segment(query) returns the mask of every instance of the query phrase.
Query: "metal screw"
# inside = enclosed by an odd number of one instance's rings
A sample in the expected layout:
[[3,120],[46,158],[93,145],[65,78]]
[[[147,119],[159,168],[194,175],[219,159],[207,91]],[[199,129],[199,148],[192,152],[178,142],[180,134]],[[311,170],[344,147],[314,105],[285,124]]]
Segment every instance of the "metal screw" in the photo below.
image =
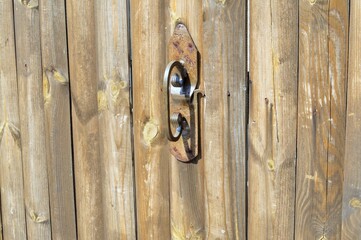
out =
[[184,82],[182,78],[181,78],[179,74],[176,73],[172,75],[171,78],[171,83],[173,87],[181,87],[183,86],[183,82]]
[[184,120],[182,119],[184,119],[182,114],[177,112],[176,112],[171,115],[170,120],[171,124],[175,127],[177,132],[181,133],[183,128],[182,123]]

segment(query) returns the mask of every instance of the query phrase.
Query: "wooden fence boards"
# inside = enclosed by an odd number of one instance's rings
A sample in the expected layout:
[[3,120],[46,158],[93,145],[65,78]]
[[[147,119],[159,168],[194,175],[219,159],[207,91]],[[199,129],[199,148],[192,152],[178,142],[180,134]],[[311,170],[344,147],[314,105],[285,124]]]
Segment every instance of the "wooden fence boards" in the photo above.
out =
[[245,155],[246,118],[247,114],[246,107],[246,96],[247,92],[246,71],[246,1],[212,1],[204,0],[203,5],[203,27],[201,61],[205,98],[201,100],[204,105],[202,124],[202,140],[204,171],[205,226],[206,230],[205,239],[245,239],[246,234],[245,217],[246,212]]
[[[178,161],[174,156],[169,157],[170,167],[169,173],[170,183],[170,215],[171,233],[172,239],[205,239],[205,234],[204,210],[203,189],[203,159],[199,159],[192,163],[186,164]],[[202,22],[202,2],[195,0],[186,1],[176,0],[171,0],[166,8],[167,10],[166,42],[165,43],[168,47],[169,38],[173,33],[177,22],[183,22],[187,27],[199,52],[202,52],[202,34],[201,30]],[[169,59],[167,55],[166,59]]]
[[166,64],[165,17],[165,5],[164,1],[145,0],[133,0],[130,5],[131,11],[131,33],[133,90],[133,97],[134,141],[134,156],[136,175],[136,197],[137,219],[137,233],[138,239],[170,239],[170,233],[169,188],[169,177],[168,173],[170,154],[166,146],[167,142],[164,129],[166,125],[164,118],[165,103],[161,102],[162,96],[162,92],[163,76]]
[[[361,2],[346,0],[249,0],[186,0],[83,1],[63,0],[2,0],[0,7],[0,239],[266,239],[361,239],[361,190],[358,142],[361,132],[359,107],[360,83],[359,29]],[[166,127],[163,76],[168,60],[168,42],[178,22],[186,25],[199,51],[200,88],[205,94],[200,100],[201,155],[191,163],[178,162],[170,153],[165,131]],[[247,20],[250,25],[250,79],[247,79]],[[247,16],[247,1],[251,7]]]
[[0,54],[1,58],[0,63],[0,189],[0,201],[1,205],[0,212],[0,240],[2,236],[6,239],[17,239],[21,240],[26,239],[26,227],[24,201],[23,174],[20,134],[20,122],[18,102],[19,101],[18,92],[16,62],[15,50],[13,4],[10,0],[0,2]]
[[52,239],[76,239],[75,204],[74,198],[73,169],[71,142],[70,96],[69,83],[66,30],[65,7],[65,2],[62,0],[42,0],[39,5],[41,29],[41,46],[43,77],[43,86],[45,117],[45,126],[48,170],[49,192],[51,216]]
[[351,12],[350,17],[350,32],[349,43],[348,74],[347,117],[347,123],[344,168],[344,173],[342,217],[342,239],[361,239],[361,170],[360,172],[361,166],[361,149],[359,145],[361,133],[361,108],[360,104],[361,98],[361,70],[360,66],[361,62],[361,27],[360,23],[361,19],[361,1],[351,1],[350,8]]
[[[239,126],[234,143],[229,131],[223,132],[222,128],[232,121],[237,127],[239,122],[245,124],[245,115],[237,115],[232,109],[236,103],[232,101],[222,104],[222,100],[229,98],[227,90],[231,91],[235,99],[243,99],[245,109],[245,70],[245,25],[245,21],[241,19],[228,21],[224,18],[219,18],[219,26],[215,29],[211,27],[212,19],[219,16],[236,14],[243,9],[245,19],[245,2],[239,3],[216,4],[206,1],[202,4],[194,2],[170,1],[169,6],[157,4],[150,6],[146,3],[132,3],[132,25],[133,72],[134,90],[134,118],[144,121],[139,123],[135,120],[135,150],[150,144],[147,156],[141,151],[135,151],[136,170],[137,190],[138,230],[143,231],[145,210],[152,207],[143,203],[149,201],[150,196],[146,195],[148,199],[144,200],[144,175],[149,175],[151,169],[147,168],[147,172],[139,172],[139,166],[149,164],[150,160],[146,161],[152,153],[159,155],[161,151],[168,151],[166,147],[157,145],[164,142],[165,135],[158,136],[159,129],[165,129],[157,124],[162,121],[162,104],[159,98],[155,97],[156,91],[153,91],[153,98],[149,98],[150,109],[143,104],[145,96],[150,96],[148,82],[154,81],[154,88],[160,84],[167,59],[165,54],[168,37],[162,38],[162,19],[159,8],[167,9],[167,19],[173,23],[166,26],[170,37],[177,21],[185,22],[201,54],[204,79],[207,77],[209,92],[215,91],[205,101],[204,114],[220,112],[209,122],[205,119],[205,128],[212,128],[212,131],[202,131],[204,139],[211,138],[215,141],[220,141],[225,148],[219,149],[205,148],[203,157],[195,164],[186,164],[178,162],[167,154],[160,161],[170,162],[170,202],[171,234],[173,239],[182,239],[186,237],[196,237],[207,238],[227,236],[231,238],[245,234],[245,226],[242,212],[246,208],[242,208],[237,212],[237,191],[231,193],[231,188],[238,185],[245,190],[245,175],[241,176],[242,172],[232,173],[231,166],[240,169],[245,165],[245,151],[239,153],[235,150],[229,154],[229,145],[235,149],[240,145],[245,145],[245,125]],[[224,48],[225,53],[217,56],[203,54],[203,43],[206,42],[209,49],[218,47],[222,45],[222,34],[232,28],[237,29],[235,36],[229,38]],[[206,180],[210,184],[205,192],[207,196],[206,205],[209,211],[204,213],[202,192],[203,164],[208,164],[208,173],[205,169]],[[152,57],[163,58],[153,63],[153,68],[146,71],[147,66],[139,64],[140,59],[146,61],[153,50],[158,53]],[[228,62],[224,69],[212,60],[222,57]],[[202,15],[198,12],[203,8],[203,17],[208,16],[207,29],[202,27]],[[241,205],[245,203],[244,191],[240,190],[238,193],[242,199],[238,200]],[[218,162],[211,161],[216,154],[220,154],[224,157]],[[226,193],[221,194],[217,181],[224,188]],[[167,223],[157,221],[155,226],[167,226]],[[229,75],[223,75],[223,69],[230,71]],[[218,30],[217,35],[212,36],[213,31]],[[215,74],[225,81],[214,78]],[[239,53],[244,55],[233,54],[235,49]],[[152,76],[150,80],[143,80],[148,76]],[[148,110],[156,116],[149,116]],[[229,116],[229,119],[222,120],[224,116]],[[158,47],[159,40],[163,44]],[[150,7],[154,10],[149,14]],[[243,41],[237,39],[243,36]],[[143,134],[143,139],[137,139]],[[149,46],[145,50],[143,45]],[[206,163],[208,157],[211,162]],[[145,191],[150,191],[148,186]],[[137,237],[143,236],[143,232]],[[158,33],[157,37],[152,35]],[[243,178],[243,181],[236,181]],[[158,61],[162,63],[158,66]],[[157,146],[155,150],[153,145]],[[163,213],[165,218],[167,214]]]
[[98,99],[99,137],[102,189],[102,199],[104,219],[104,239],[135,239],[135,218],[133,176],[134,171],[132,162],[130,100],[129,63],[128,40],[127,17],[127,1],[110,1],[96,1],[95,9],[96,27],[96,35],[98,89],[97,95]]
[[250,101],[249,130],[249,165],[248,172],[249,176],[248,219],[248,239],[292,239],[294,232],[294,208],[296,145],[297,107],[297,74],[298,52],[298,1],[250,1],[250,12]]
[[37,2],[33,1],[14,1],[15,15],[17,74],[19,93],[20,127],[20,131],[14,131],[13,136],[17,141],[21,141],[22,155],[24,178],[24,192],[26,213],[27,235],[28,239],[51,239],[51,226],[47,171],[46,147],[44,103],[40,37],[40,26],[39,11]]
[[71,95],[74,161],[74,166],[76,198],[78,237],[80,240],[85,239],[103,239],[104,235],[104,223],[102,207],[102,190],[99,145],[99,133],[97,81],[96,40],[95,26],[96,22],[94,13],[95,9],[95,5],[94,1],[74,1],[66,0],[68,36],[69,60]]

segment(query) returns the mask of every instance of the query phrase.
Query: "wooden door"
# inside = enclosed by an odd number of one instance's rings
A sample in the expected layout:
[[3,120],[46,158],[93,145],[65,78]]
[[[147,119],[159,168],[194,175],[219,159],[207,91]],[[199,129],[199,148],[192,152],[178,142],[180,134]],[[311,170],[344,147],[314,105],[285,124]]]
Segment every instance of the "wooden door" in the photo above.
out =
[[[354,0],[119,0],[87,1],[65,0],[0,0],[0,239],[155,239],[248,239],[252,240],[325,239],[361,239],[360,143],[360,34],[361,2]],[[186,26],[198,51],[199,88],[203,93],[199,101],[199,157],[189,162],[178,161],[172,154],[167,134],[166,102],[164,98],[163,76],[170,59],[168,44],[178,23]]]
[[[245,238],[246,230],[246,183],[245,179],[246,133],[247,112],[246,107],[247,86],[246,77],[246,1],[145,1],[131,2],[133,97],[134,137],[138,234],[139,239],[161,239],[168,235],[175,239],[230,239]],[[167,123],[164,119],[164,103],[161,90],[164,71],[167,61],[167,43],[178,21],[186,25],[200,53],[200,88],[204,90],[206,96],[201,99],[201,157],[197,162],[185,163],[178,161],[170,154],[165,131]]]

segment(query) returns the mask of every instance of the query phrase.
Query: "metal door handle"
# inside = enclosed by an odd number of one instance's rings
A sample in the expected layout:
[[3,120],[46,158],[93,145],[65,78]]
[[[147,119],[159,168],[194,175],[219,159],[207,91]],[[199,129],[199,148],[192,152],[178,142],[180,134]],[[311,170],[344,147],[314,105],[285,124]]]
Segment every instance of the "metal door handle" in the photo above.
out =
[[199,155],[199,129],[198,96],[199,90],[197,89],[198,85],[198,51],[186,27],[182,24],[178,24],[169,42],[169,57],[170,61],[166,67],[164,75],[163,86],[163,94],[166,111],[165,115],[166,131],[167,138],[169,139],[170,152],[180,161],[187,162],[191,161]]
[[[175,112],[170,115],[170,103],[169,99],[170,95],[170,86],[177,88],[186,88],[184,85],[187,75],[186,70],[183,65],[180,61],[171,61],[167,66],[165,71],[163,85],[165,101],[167,106],[167,123],[168,127],[167,132],[167,136],[170,141],[177,141],[180,137],[182,133],[184,124],[186,120],[180,112]],[[177,68],[178,72],[173,74],[172,73],[173,68]],[[175,128],[176,132],[174,135],[171,127]],[[183,97],[187,98],[186,96]]]

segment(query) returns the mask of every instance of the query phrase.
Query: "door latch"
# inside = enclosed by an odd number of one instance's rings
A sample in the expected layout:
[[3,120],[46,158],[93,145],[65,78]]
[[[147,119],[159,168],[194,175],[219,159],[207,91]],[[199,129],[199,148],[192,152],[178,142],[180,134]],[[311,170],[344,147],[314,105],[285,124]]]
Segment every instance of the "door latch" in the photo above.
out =
[[170,153],[180,161],[187,162],[194,160],[199,154],[200,139],[199,108],[199,97],[201,92],[198,88],[199,82],[199,53],[185,25],[180,23],[176,27],[168,45],[169,59],[169,63],[166,68],[164,76],[163,89],[164,98],[166,106],[166,131],[169,141]]

